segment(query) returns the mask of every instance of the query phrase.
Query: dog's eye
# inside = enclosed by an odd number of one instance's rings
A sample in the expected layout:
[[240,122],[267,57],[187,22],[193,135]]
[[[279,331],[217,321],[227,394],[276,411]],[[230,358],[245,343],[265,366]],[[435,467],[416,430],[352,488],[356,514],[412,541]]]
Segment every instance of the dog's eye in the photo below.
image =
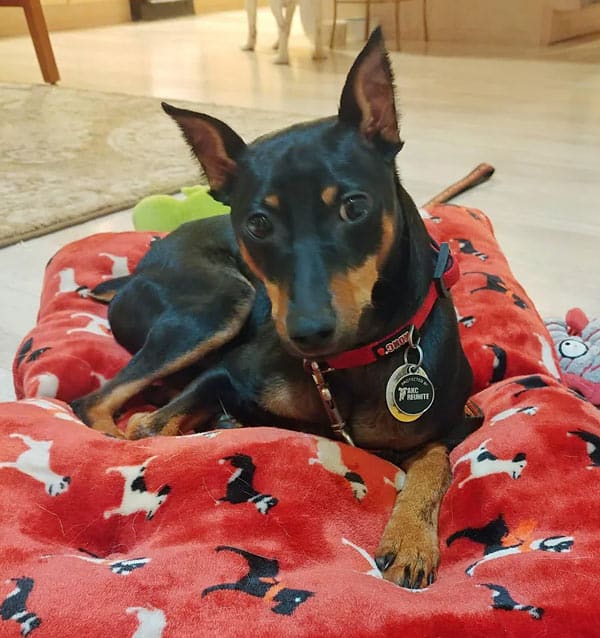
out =
[[266,215],[262,213],[258,213],[252,215],[247,221],[246,225],[249,232],[252,236],[258,239],[263,239],[270,235],[273,229],[272,223]]
[[366,216],[371,211],[373,204],[371,197],[367,194],[362,192],[353,192],[344,196],[340,209],[340,217],[343,221],[350,222],[356,221]]

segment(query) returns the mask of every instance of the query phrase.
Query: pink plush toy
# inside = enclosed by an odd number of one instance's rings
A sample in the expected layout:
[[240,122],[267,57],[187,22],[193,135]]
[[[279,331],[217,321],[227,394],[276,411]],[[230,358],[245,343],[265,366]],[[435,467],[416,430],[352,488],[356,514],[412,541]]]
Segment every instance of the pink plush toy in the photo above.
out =
[[549,319],[545,323],[553,339],[558,355],[564,382],[571,388],[575,390],[596,406],[600,406],[600,319],[589,320],[585,313],[579,308],[573,308],[567,312],[566,321],[558,319]]

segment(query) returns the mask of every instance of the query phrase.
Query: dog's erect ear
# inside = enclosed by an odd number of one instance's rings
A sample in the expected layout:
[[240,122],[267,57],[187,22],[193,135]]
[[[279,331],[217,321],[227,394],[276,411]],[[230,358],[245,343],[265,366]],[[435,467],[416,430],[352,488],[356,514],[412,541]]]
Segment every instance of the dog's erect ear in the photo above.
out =
[[374,30],[365,46],[356,59],[348,74],[341,98],[338,116],[340,120],[359,129],[364,136],[378,145],[382,144],[386,151],[396,154],[402,147],[399,133],[394,94],[394,79],[381,28]]
[[226,200],[229,188],[237,169],[237,159],[247,146],[239,135],[223,122],[210,116],[183,109],[178,108],[163,102],[163,110],[175,120],[195,155],[201,164],[208,180],[212,193],[216,195],[218,199]]

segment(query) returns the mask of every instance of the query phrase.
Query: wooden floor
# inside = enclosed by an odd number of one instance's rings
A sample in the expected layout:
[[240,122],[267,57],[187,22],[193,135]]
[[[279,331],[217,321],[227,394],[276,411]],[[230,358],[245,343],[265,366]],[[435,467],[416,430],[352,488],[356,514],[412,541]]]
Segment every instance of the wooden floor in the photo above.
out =
[[[564,43],[542,51],[473,49],[407,43],[402,52],[391,54],[396,74],[405,148],[398,159],[402,180],[419,203],[484,160],[498,168],[493,180],[460,200],[483,209],[492,217],[500,241],[518,275],[543,315],[563,315],[571,306],[579,306],[594,316],[600,316],[599,265],[600,223],[600,39]],[[195,100],[215,103],[214,114],[219,115],[218,104],[232,104],[317,116],[335,113],[341,87],[358,45],[332,53],[326,61],[313,62],[309,44],[296,21],[290,44],[291,66],[273,65],[274,20],[266,9],[259,12],[259,42],[256,54],[239,50],[245,38],[245,15],[237,12],[84,31],[55,33],[52,38],[63,86]],[[130,214],[125,212],[0,251],[0,281],[3,297],[0,325],[0,398],[10,397],[9,369],[16,344],[34,321],[44,263],[64,243],[94,231],[130,228]],[[0,82],[41,82],[40,75],[29,38],[0,40]]]

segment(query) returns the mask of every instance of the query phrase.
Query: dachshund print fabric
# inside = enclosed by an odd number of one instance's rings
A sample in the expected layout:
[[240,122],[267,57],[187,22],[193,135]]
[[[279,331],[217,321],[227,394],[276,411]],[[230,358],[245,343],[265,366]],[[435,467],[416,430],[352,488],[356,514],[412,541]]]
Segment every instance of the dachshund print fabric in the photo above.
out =
[[[220,430],[177,437],[122,441],[85,428],[75,417],[65,402],[97,387],[116,372],[130,356],[112,340],[106,321],[106,307],[86,298],[86,291],[111,274],[117,263],[121,274],[133,268],[154,237],[146,233],[101,234],[67,246],[49,262],[38,324],[24,339],[13,364],[19,401],[2,405],[0,432],[0,636],[44,638],[158,638],[252,636],[434,636],[497,635],[600,636],[596,617],[600,601],[598,547],[600,540],[600,416],[596,409],[558,381],[550,338],[530,299],[513,277],[495,241],[488,219],[479,211],[443,205],[429,211],[429,229],[437,241],[449,240],[464,274],[453,292],[465,347],[475,371],[475,400],[487,415],[484,425],[451,453],[454,480],[442,504],[440,516],[441,562],[437,582],[422,591],[407,591],[383,580],[372,557],[405,475],[398,468],[362,450],[309,435],[268,427]],[[151,409],[145,396],[134,409]]]

